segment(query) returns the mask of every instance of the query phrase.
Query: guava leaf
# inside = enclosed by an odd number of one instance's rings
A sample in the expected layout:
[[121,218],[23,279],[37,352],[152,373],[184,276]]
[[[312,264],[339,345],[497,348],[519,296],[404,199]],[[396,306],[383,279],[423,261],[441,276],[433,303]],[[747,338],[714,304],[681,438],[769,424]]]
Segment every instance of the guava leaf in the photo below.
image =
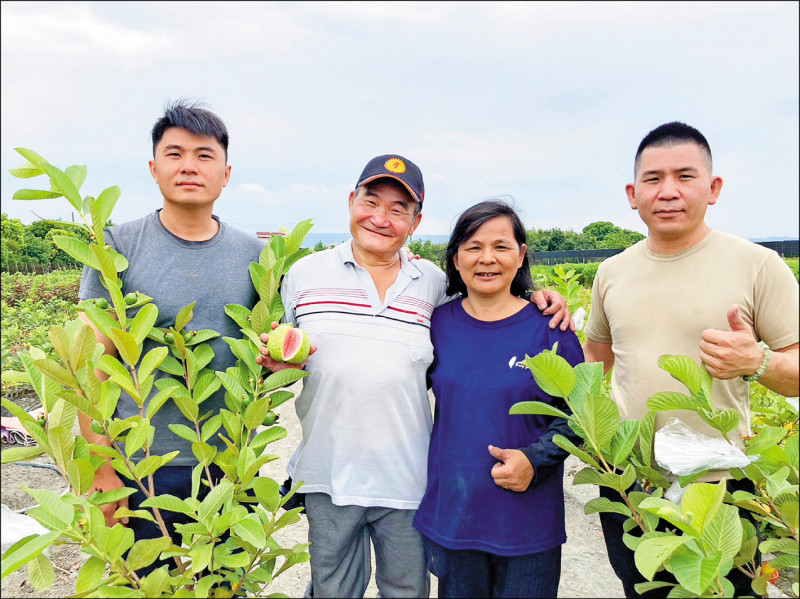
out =
[[669,522],[690,536],[695,536],[699,535],[699,531],[693,527],[691,523],[693,516],[689,515],[685,515],[680,511],[680,507],[672,502],[661,498],[653,497],[648,497],[640,502],[638,509],[644,511],[651,513]]
[[639,421],[635,420],[627,420],[621,422],[619,428],[612,438],[611,442],[610,453],[612,462],[615,467],[619,467],[623,464],[630,454],[637,439],[639,430]]
[[681,500],[681,512],[685,514],[692,513],[692,526],[699,532],[703,532],[707,524],[715,518],[721,506],[725,495],[726,485],[724,480],[717,484],[697,483],[687,487]]
[[28,578],[32,586],[37,590],[42,591],[51,587],[55,579],[55,575],[53,566],[49,559],[44,553],[40,553],[36,558],[29,562],[28,569]]
[[97,222],[93,223],[96,227],[105,226],[109,219],[115,205],[121,194],[120,188],[117,186],[112,186],[102,191],[96,200],[96,203],[101,221],[101,223]]
[[672,535],[666,535],[653,538],[648,538],[641,541],[636,548],[634,558],[637,568],[647,580],[651,581],[655,573],[658,569],[676,550],[690,539],[690,537],[680,537]]
[[555,435],[552,440],[557,446],[582,460],[585,463],[596,468],[598,467],[596,460],[588,453],[576,446],[568,439],[562,435]]
[[656,412],[672,410],[685,410],[696,411],[699,406],[697,400],[684,394],[677,392],[659,392],[650,397],[646,402],[648,409]]
[[671,559],[671,567],[676,578],[680,585],[697,595],[702,595],[714,581],[722,560],[722,555],[719,551],[710,556],[704,557],[696,554],[676,555]]
[[710,418],[702,412],[700,414],[702,419],[710,426],[725,433],[732,431],[738,426],[739,420],[739,414],[736,410],[730,409],[716,411]]
[[710,555],[714,552],[719,552],[723,563],[733,561],[741,549],[743,541],[743,527],[739,515],[739,511],[736,507],[728,505],[722,505],[714,518],[707,521],[701,540],[705,554]]
[[74,185],[77,191],[79,191],[85,180],[87,173],[87,167],[84,165],[71,165],[66,168],[64,172]]
[[668,372],[671,376],[685,385],[693,395],[699,393],[703,386],[703,376],[697,363],[687,356],[681,355],[662,355],[659,359],[658,366]]
[[250,314],[250,310],[244,306],[233,304],[229,304],[225,306],[225,313],[235,321],[240,328],[250,328],[250,323],[248,318]]
[[196,303],[197,302],[193,302],[186,306],[181,309],[176,317],[175,328],[176,331],[182,331],[187,324],[192,320],[193,316],[193,309]]
[[222,506],[229,498],[233,492],[233,485],[227,478],[223,478],[208,494],[201,503],[198,509],[198,521],[203,521],[216,514]]
[[568,398],[576,384],[577,376],[568,362],[562,357],[550,351],[546,350],[533,357],[527,357],[522,362],[531,372],[538,386],[547,394],[555,397]]
[[22,189],[15,192],[12,197],[13,200],[32,200],[51,199],[61,197],[63,194],[59,192],[40,190]]
[[602,389],[603,367],[602,363],[593,363],[583,362],[574,367],[574,372],[576,376],[576,380],[573,389],[569,395],[569,399],[572,406],[576,413],[582,414],[582,403],[587,395],[598,395],[602,394]]
[[639,422],[639,442],[638,447],[642,460],[642,465],[650,469],[652,462],[655,419],[656,414],[652,411],[649,411]]
[[620,502],[613,502],[607,498],[603,497],[596,497],[591,500],[585,505],[584,512],[587,515],[603,512],[620,514],[624,516],[631,517],[631,511],[626,505]]
[[514,415],[541,415],[557,417],[569,419],[569,415],[551,405],[538,401],[528,401],[524,402],[519,402],[513,405],[509,410],[509,414]]
[[44,172],[33,164],[27,161],[19,167],[13,169],[9,169],[9,173],[13,176],[19,178],[30,178],[42,175]]
[[288,257],[299,249],[302,242],[308,232],[312,227],[312,219],[299,222],[294,228],[291,233],[287,236],[285,246],[285,253]]
[[158,316],[158,309],[155,304],[149,303],[140,308],[132,322],[130,328],[130,332],[137,344],[141,344],[147,336],[154,324]]
[[583,423],[585,431],[590,443],[598,454],[601,449],[607,448],[611,440],[616,433],[620,424],[619,409],[612,399],[604,395],[589,395],[583,405]]

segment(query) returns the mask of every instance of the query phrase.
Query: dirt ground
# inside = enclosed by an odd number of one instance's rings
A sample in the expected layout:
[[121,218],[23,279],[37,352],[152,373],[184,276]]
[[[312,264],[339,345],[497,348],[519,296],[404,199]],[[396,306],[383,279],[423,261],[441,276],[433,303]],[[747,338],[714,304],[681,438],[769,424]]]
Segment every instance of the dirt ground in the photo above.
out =
[[[565,463],[564,485],[566,501],[566,524],[568,539],[563,548],[562,561],[562,573],[558,597],[623,597],[622,587],[609,565],[598,515],[584,515],[583,506],[597,494],[597,488],[589,485],[572,486],[573,476],[583,467],[577,459],[571,456]],[[78,572],[85,559],[77,546],[51,547],[50,557],[56,569],[56,583],[46,592],[38,592],[28,583],[25,568],[2,579],[0,594],[3,598],[39,597],[64,597],[74,594]],[[2,466],[2,502],[14,511],[34,505],[34,499],[20,489],[21,484],[33,488],[46,488],[61,492],[66,486],[57,473],[49,469],[8,464]],[[270,450],[282,458],[263,467],[261,473],[281,482],[286,478],[285,468],[289,457],[301,438],[300,427],[291,402],[287,402],[279,409],[280,417],[279,424],[288,430],[287,438],[270,445]],[[266,589],[265,594],[280,593],[292,597],[302,597],[310,578],[310,569],[307,563],[292,567],[281,575]],[[275,537],[283,547],[307,542],[307,522],[304,516],[299,523],[282,530]],[[38,406],[38,399],[18,398],[13,399],[28,411]],[[378,592],[373,575],[365,597],[376,597]],[[438,597],[436,577],[431,578],[431,597]],[[770,597],[786,597],[775,587],[770,586]],[[40,463],[52,463],[51,459],[43,457],[30,461]]]

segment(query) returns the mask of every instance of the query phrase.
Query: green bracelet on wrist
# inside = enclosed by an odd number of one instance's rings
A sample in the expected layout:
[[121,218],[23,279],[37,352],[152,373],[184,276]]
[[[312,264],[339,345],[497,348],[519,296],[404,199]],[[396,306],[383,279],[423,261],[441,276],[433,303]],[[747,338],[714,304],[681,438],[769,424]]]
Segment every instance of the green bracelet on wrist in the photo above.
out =
[[767,368],[771,354],[771,350],[764,341],[760,341],[758,344],[762,349],[762,359],[758,368],[754,374],[750,375],[743,375],[742,377],[745,381],[750,382],[756,381],[763,375]]

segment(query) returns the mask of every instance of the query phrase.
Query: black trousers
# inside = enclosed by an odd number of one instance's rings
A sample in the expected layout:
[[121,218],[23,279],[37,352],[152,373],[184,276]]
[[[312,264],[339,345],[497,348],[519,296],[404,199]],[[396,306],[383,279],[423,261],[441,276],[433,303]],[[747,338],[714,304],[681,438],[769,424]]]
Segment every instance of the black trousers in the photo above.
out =
[[[623,543],[623,525],[627,517],[620,514],[603,512],[599,514],[608,554],[609,562],[623,586],[625,597],[629,599],[643,597],[647,599],[667,597],[672,587],[664,587],[652,590],[643,594],[638,594],[635,590],[635,584],[648,582],[635,566],[634,552]],[[735,597],[756,596],[751,587],[751,579],[735,567],[726,575],[733,585]],[[753,492],[753,483],[747,479],[737,480],[729,479],[727,483],[727,490],[732,493],[738,490]],[[601,485],[599,495],[613,501],[621,501],[619,492]],[[656,573],[653,580],[675,582],[674,577],[668,572],[663,570]],[[751,513],[742,509],[742,514],[759,530],[760,524],[754,520]],[[662,519],[657,530],[665,530],[670,525]],[[761,562],[761,555],[758,550],[755,559],[759,565]],[[637,535],[638,527],[629,532],[633,535]]]

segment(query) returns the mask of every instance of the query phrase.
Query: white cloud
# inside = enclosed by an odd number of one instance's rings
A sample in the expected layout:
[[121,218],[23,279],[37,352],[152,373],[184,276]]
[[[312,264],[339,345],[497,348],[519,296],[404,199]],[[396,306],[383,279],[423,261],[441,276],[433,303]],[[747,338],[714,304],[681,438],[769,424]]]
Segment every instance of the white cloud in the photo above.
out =
[[156,29],[150,32],[132,29],[112,19],[101,17],[88,3],[61,3],[37,2],[18,10],[13,10],[5,4],[2,17],[3,68],[25,69],[30,67],[31,57],[50,57],[59,61],[45,60],[42,64],[52,74],[63,71],[65,66],[71,64],[74,68],[64,75],[75,76],[76,72],[88,64],[138,69],[147,66],[154,60],[167,52],[171,41]]
[[[316,232],[347,230],[346,197],[366,159],[389,150],[408,156],[422,167],[428,192],[420,234],[448,233],[456,214],[473,203],[499,193],[514,195],[532,227],[546,223],[576,230],[596,220],[636,224],[639,216],[627,208],[623,192],[637,143],[650,127],[677,118],[699,127],[709,138],[725,185],[723,201],[713,209],[716,227],[746,237],[755,226],[766,236],[797,222],[798,98],[798,4],[785,2],[301,2],[297,3],[215,2],[2,2],[0,172],[5,213],[65,212],[46,203],[7,202],[7,192],[26,186],[6,173],[21,161],[12,147],[29,147],[61,167],[75,163],[88,165],[87,194],[118,183],[124,192],[114,220],[130,220],[159,205],[161,199],[148,174],[149,132],[165,101],[183,96],[203,98],[225,120],[231,133],[232,180],[216,207],[227,221],[267,231],[314,216]],[[755,196],[759,214],[749,211]]]
[[266,199],[272,199],[273,194],[266,189],[261,185],[257,183],[242,183],[237,186],[238,191],[246,195],[259,196]]

